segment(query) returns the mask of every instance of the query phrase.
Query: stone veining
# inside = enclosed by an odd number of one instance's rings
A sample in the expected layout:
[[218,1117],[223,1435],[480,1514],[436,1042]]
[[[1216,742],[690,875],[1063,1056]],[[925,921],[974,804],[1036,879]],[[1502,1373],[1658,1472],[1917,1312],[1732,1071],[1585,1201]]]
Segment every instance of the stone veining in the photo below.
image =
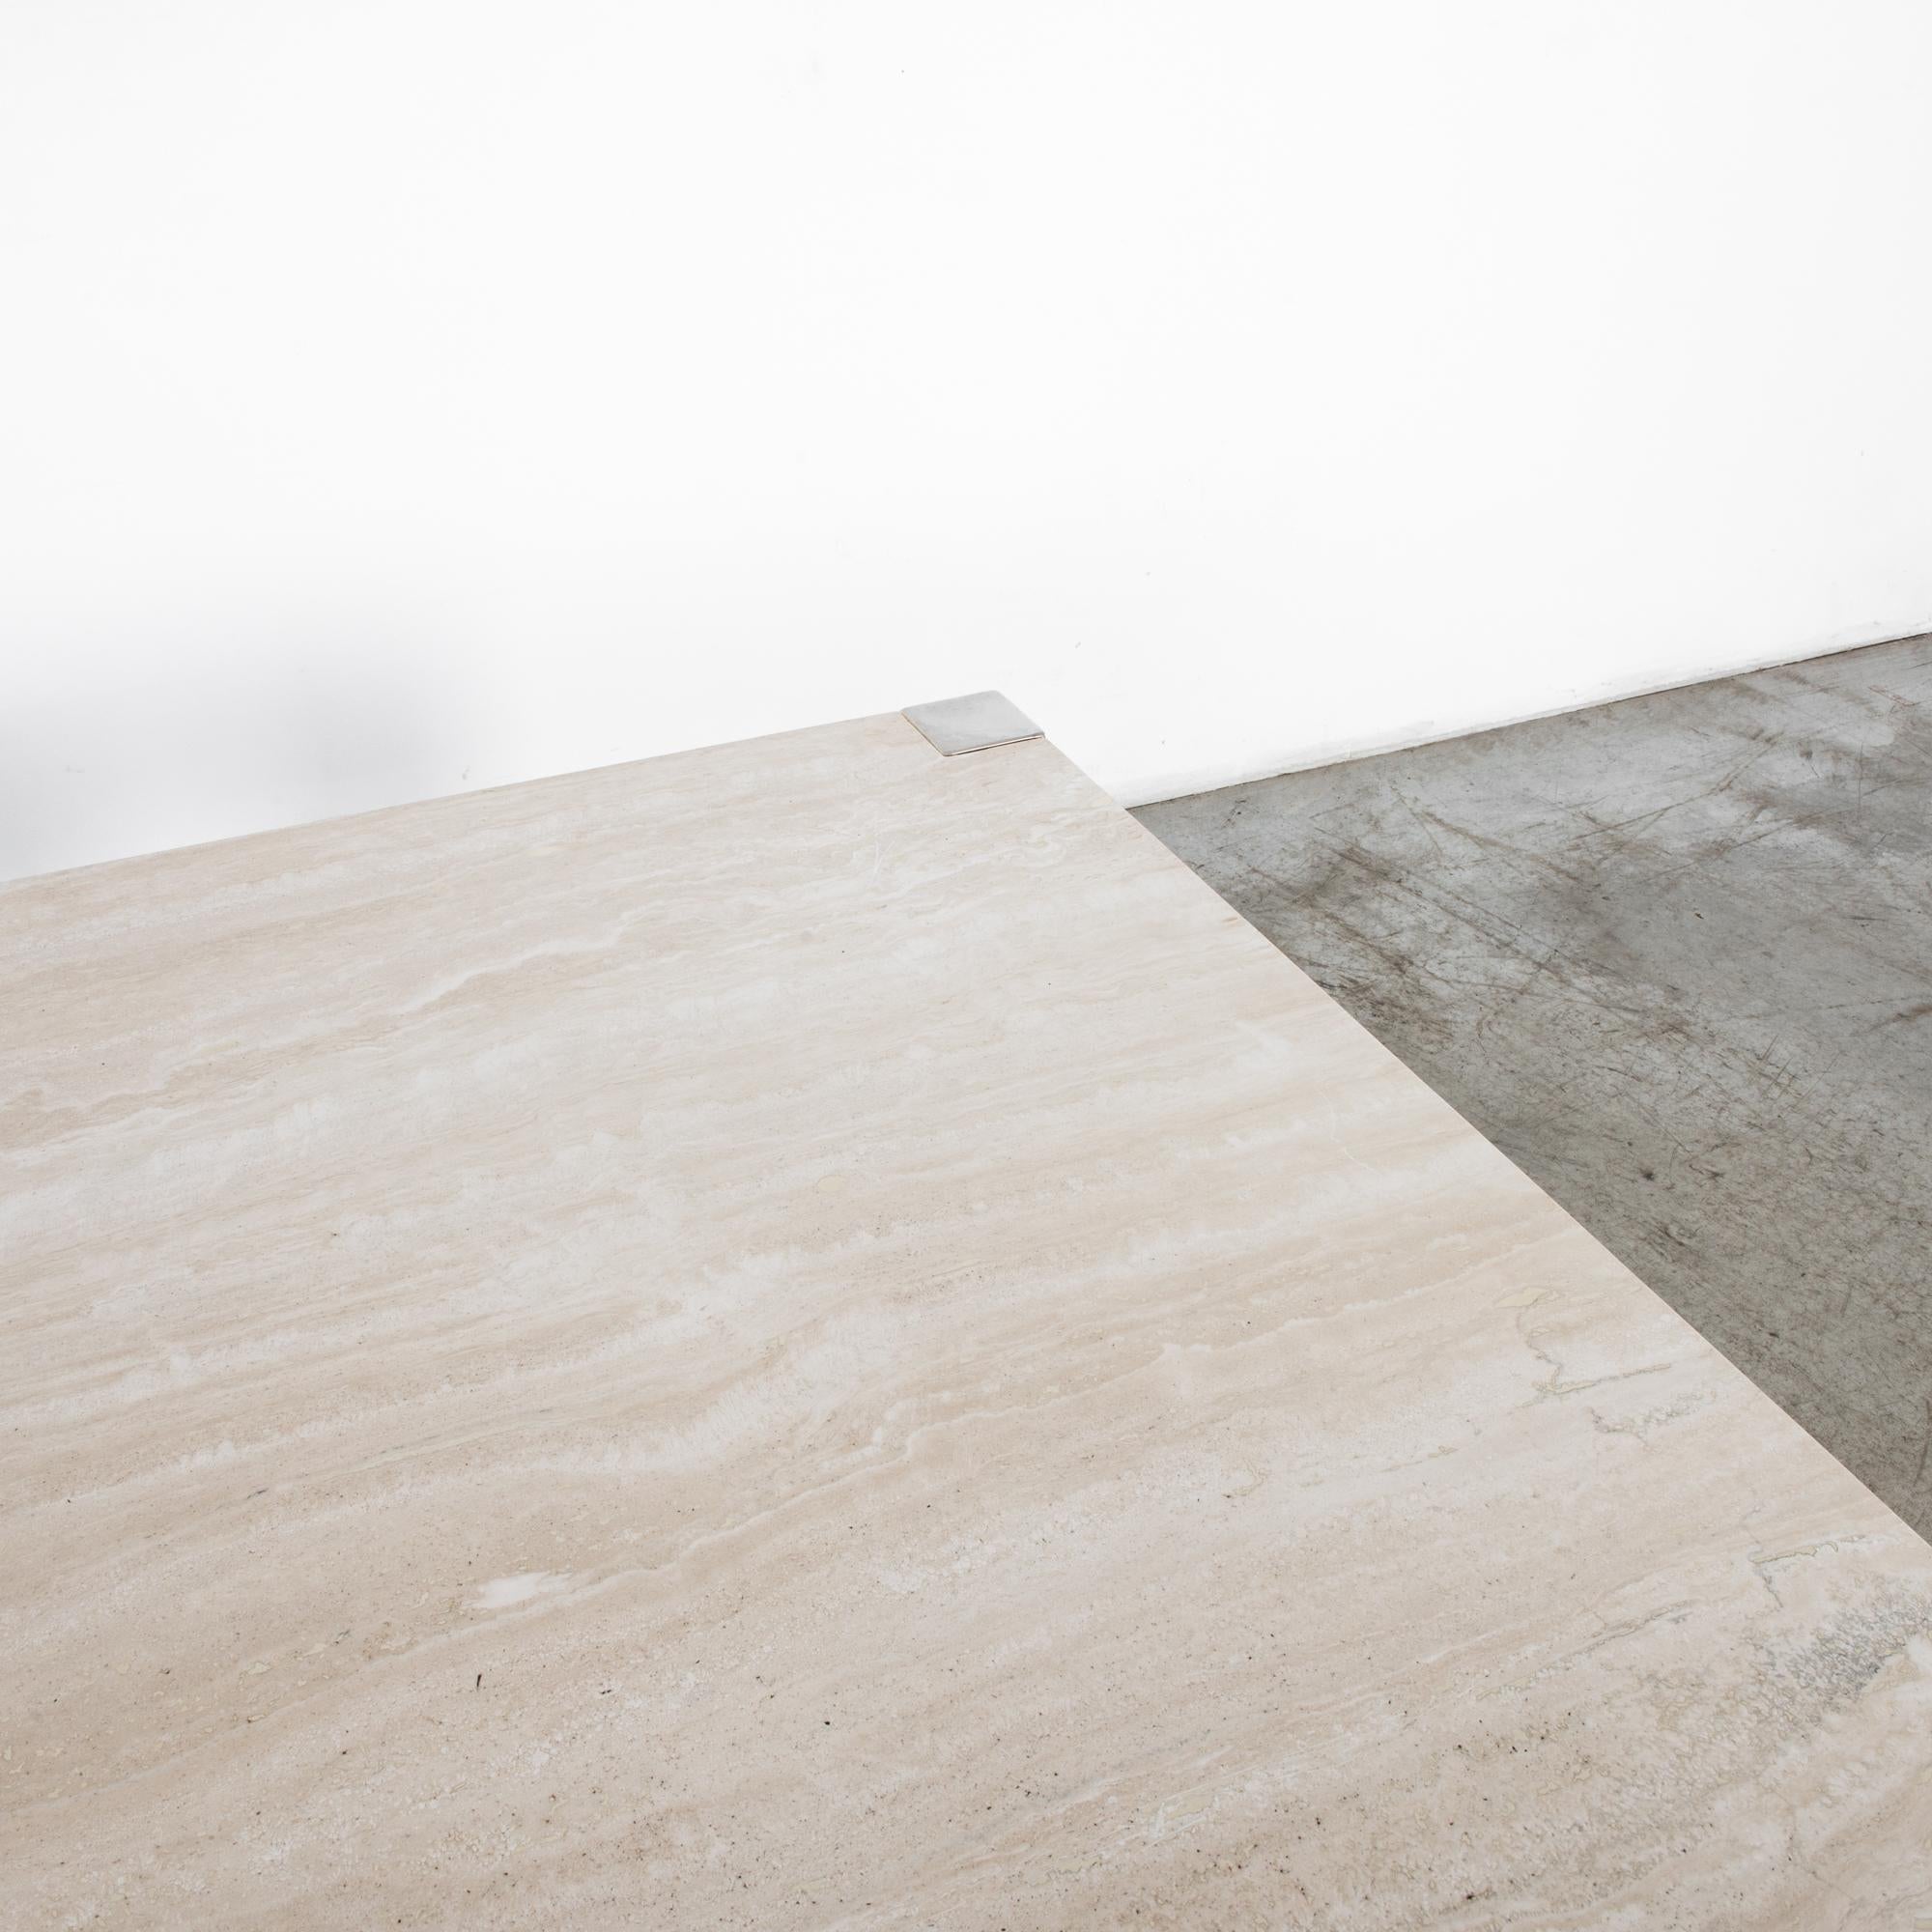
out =
[[1488,1145],[1041,741],[945,761],[896,715],[0,888],[0,1848],[20,1924],[1075,1925],[1895,1927],[1932,1907],[1932,1552]]

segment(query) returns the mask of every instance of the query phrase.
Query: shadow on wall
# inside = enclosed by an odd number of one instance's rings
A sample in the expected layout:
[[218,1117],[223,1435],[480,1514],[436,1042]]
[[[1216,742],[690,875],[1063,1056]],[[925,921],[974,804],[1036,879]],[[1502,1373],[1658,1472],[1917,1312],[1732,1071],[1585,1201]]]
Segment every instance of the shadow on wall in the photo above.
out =
[[462,790],[480,780],[469,767],[464,725],[472,705],[455,680],[427,677],[418,665],[407,672],[313,643],[277,672],[204,665],[85,700],[65,691],[10,702],[0,720],[0,881],[223,838],[242,828],[292,825]]

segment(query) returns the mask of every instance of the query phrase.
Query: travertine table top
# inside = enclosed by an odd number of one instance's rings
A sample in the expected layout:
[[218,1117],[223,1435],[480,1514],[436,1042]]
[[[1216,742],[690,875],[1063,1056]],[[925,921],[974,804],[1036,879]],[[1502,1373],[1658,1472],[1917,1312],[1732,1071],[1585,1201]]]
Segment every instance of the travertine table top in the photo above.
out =
[[1932,1551],[1044,741],[948,758],[892,716],[43,879],[0,890],[0,1918],[12,1926],[1900,1927],[1932,1924]]

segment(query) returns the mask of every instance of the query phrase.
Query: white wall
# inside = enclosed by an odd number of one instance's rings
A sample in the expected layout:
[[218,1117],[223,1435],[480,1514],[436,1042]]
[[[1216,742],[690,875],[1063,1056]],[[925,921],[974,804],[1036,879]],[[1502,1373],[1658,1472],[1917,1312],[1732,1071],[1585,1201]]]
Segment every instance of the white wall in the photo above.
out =
[[1306,4],[811,4],[811,0],[375,0],[375,4],[8,0],[0,43],[0,876],[1001,686],[1127,802],[1932,624],[1932,11],[1919,0],[1306,0]]

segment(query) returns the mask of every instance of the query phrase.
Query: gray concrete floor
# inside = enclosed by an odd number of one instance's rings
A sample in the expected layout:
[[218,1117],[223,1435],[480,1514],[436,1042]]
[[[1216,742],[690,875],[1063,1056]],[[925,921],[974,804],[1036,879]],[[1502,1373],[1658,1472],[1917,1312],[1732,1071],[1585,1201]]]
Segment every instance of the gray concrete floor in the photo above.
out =
[[1919,1531],[1932,1536],[1932,637],[1921,637],[1408,751],[1150,806],[1136,814]]

